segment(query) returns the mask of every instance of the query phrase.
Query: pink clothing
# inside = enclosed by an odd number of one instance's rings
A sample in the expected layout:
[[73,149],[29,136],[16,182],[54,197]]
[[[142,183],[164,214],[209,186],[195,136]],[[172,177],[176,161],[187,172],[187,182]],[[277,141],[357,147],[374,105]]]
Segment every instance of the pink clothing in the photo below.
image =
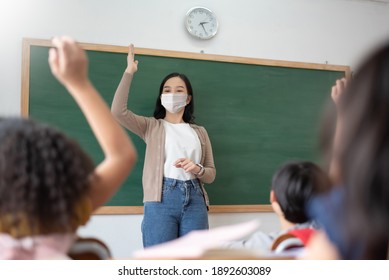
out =
[[61,259],[69,259],[67,253],[75,239],[74,234],[57,234],[33,236],[31,237],[15,238],[8,234],[0,233],[0,260],[38,260]]

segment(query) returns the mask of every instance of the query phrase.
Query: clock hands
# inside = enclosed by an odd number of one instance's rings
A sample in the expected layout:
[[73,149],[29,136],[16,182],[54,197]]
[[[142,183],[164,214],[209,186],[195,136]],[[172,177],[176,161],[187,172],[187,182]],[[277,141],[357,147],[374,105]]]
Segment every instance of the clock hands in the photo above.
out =
[[206,36],[207,34],[208,36],[208,34],[204,26],[204,24],[210,23],[208,22],[200,22],[199,25],[201,25],[204,30]]

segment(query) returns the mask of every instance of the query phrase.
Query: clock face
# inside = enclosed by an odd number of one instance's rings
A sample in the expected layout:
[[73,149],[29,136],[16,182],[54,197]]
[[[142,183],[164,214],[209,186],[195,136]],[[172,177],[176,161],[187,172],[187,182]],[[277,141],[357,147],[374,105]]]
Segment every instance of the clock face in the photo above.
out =
[[193,36],[200,39],[209,39],[216,35],[218,28],[218,22],[214,13],[210,10],[206,8],[202,7],[194,7],[187,12],[186,16],[185,25],[189,33]]

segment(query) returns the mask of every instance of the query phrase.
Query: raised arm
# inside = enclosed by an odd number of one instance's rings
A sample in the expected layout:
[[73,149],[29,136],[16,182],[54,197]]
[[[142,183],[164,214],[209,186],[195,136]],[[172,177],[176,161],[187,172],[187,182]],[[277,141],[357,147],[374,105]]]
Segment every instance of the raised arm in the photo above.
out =
[[133,75],[137,72],[138,68],[138,62],[139,61],[135,60],[134,46],[135,45],[131,44],[130,43],[127,58],[127,66],[125,72],[130,74]]
[[340,134],[342,129],[342,115],[339,109],[339,103],[340,97],[344,91],[348,81],[344,78],[337,80],[335,85],[331,88],[331,97],[335,104],[337,111],[337,115],[335,133],[333,141],[332,150],[332,159],[330,163],[329,175],[331,179],[335,184],[341,184],[340,172],[338,164],[338,154]]
[[116,120],[125,127],[139,136],[144,139],[146,131],[147,123],[147,118],[140,116],[135,114],[127,108],[128,98],[130,88],[133,76],[138,68],[138,61],[134,60],[134,45],[130,44],[127,59],[127,66],[120,82],[116,91],[111,107],[111,111]]
[[90,196],[93,208],[93,210],[103,205],[111,198],[121,185],[129,174],[135,164],[137,156],[136,151],[131,141],[127,135],[112,116],[109,109],[88,78],[87,62],[87,58],[86,54],[76,42],[70,38],[66,37],[57,37],[52,40],[54,48],[50,49],[49,56],[49,64],[53,74],[66,88],[72,96],[82,111],[101,147],[105,157],[103,161],[97,166],[91,179],[91,185]]

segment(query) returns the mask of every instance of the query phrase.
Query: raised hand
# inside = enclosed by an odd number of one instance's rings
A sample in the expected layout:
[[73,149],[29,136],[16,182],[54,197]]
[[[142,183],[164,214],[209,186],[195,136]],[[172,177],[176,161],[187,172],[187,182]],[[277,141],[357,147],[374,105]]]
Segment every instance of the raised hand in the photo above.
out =
[[338,105],[339,103],[339,99],[342,94],[343,93],[345,88],[347,84],[347,82],[346,78],[342,78],[337,80],[335,85],[332,88],[331,93],[331,97],[335,104]]
[[137,71],[138,65],[138,61],[136,60],[134,60],[134,45],[132,44],[130,44],[127,58],[127,67],[125,71],[126,72],[132,74],[133,74]]
[[136,161],[136,150],[128,136],[113,117],[106,103],[93,86],[88,78],[87,71],[87,56],[84,50],[72,39],[68,37],[57,37],[52,40],[54,48],[50,49],[49,56],[49,62],[52,73],[67,89],[73,97],[83,113],[93,132],[104,154],[104,160],[97,165],[94,171],[94,175],[90,177],[90,200],[94,210],[106,203],[118,189],[129,174],[133,167]]
[[63,36],[61,37],[56,37],[52,39],[53,48],[50,49],[49,54],[49,64],[53,75],[66,87],[70,87],[79,86],[89,81],[87,73],[88,69],[88,64],[87,57],[85,52],[73,39],[68,37]]

